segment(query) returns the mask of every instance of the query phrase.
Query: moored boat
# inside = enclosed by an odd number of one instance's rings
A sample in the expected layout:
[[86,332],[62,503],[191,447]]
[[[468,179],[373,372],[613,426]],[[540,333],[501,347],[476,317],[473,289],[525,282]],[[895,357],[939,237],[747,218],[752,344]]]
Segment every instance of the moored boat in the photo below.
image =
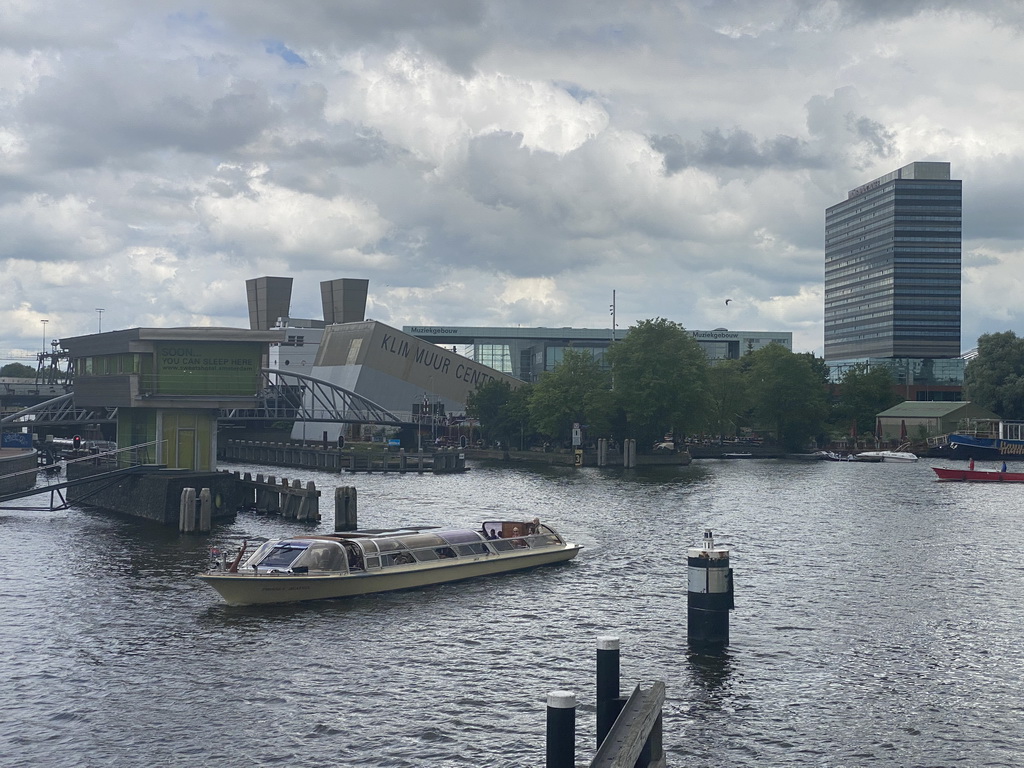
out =
[[882,451],[867,451],[857,454],[855,460],[866,461],[870,461],[875,460],[889,462],[914,462],[918,461],[918,456],[912,452],[902,451],[880,450]]
[[478,530],[418,528],[299,536],[264,542],[243,562],[244,548],[230,566],[224,559],[199,578],[218,591],[228,604],[239,605],[291,602],[336,598],[419,587],[567,561],[575,557],[582,546],[564,540],[553,528],[536,520],[530,521],[486,521]]
[[938,467],[932,467],[939,480],[948,481],[979,482],[1024,482],[1024,472],[1010,472],[1002,470],[992,470],[962,469]]
[[1024,457],[1024,422],[982,419],[967,422],[962,430],[945,436],[945,446],[940,444],[939,448],[948,448],[952,456],[966,459],[970,458],[984,460],[1017,459]]

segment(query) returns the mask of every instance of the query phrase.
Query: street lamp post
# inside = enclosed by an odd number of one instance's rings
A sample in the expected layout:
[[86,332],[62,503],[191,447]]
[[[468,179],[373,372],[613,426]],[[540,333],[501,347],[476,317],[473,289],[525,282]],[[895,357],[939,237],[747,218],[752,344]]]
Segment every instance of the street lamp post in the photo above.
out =
[[610,312],[612,319],[612,329],[611,340],[613,343],[616,339],[616,291],[613,289],[612,303],[610,305]]

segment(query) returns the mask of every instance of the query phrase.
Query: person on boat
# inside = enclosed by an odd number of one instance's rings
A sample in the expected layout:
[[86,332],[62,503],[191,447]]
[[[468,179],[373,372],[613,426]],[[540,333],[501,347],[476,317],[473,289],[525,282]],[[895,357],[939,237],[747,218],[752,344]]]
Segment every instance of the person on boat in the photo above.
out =
[[540,534],[540,522],[538,517],[534,517],[528,529],[527,534]]
[[974,471],[975,467],[975,465],[974,458],[972,457],[969,462],[969,471]]
[[1003,472],[1003,473],[1007,472],[1007,465],[1005,461],[1005,459],[1002,463],[1001,468],[1001,472]]

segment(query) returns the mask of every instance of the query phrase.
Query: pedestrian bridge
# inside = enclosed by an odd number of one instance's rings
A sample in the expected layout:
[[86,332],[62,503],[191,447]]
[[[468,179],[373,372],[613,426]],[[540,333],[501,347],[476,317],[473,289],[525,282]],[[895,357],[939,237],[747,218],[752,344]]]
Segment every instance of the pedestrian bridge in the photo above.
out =
[[[248,421],[265,420],[276,421],[354,423],[384,426],[403,426],[410,423],[365,397],[332,383],[302,374],[281,371],[277,369],[262,369],[260,385],[253,408],[222,409],[220,419],[227,421]],[[1,418],[0,424],[42,426],[117,423],[117,408],[80,408],[75,405],[73,391]]]

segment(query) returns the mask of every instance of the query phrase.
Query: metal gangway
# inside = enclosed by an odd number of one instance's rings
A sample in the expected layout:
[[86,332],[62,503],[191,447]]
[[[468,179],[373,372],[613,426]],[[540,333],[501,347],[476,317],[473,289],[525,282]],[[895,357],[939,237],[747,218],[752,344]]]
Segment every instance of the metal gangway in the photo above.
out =
[[[67,509],[70,505],[64,492],[67,488],[94,485],[92,489],[78,498],[75,502],[82,502],[113,485],[126,475],[147,472],[165,466],[148,463],[150,449],[157,445],[157,440],[124,448],[98,452],[48,465],[0,476],[1,481],[63,468],[66,473],[66,466],[77,464],[104,464],[109,466],[109,470],[80,478],[60,481],[24,490],[0,494],[0,509],[38,511],[54,511]],[[45,506],[7,506],[6,502],[49,493],[49,504]]]

